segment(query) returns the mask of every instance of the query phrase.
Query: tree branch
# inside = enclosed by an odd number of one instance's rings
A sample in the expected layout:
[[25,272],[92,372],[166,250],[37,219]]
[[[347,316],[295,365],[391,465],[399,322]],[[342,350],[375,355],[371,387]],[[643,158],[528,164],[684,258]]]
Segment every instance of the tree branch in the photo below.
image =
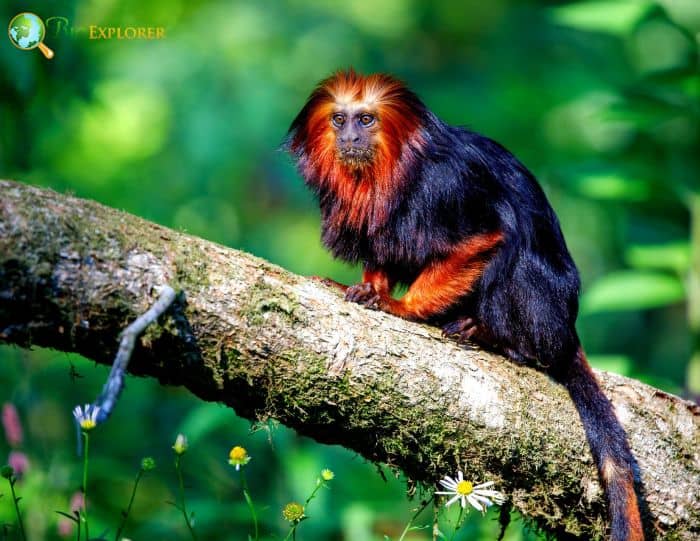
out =
[[[138,218],[91,202],[12,182],[0,180],[0,341],[27,347],[36,345],[74,352],[108,365],[115,356],[120,331],[153,303],[159,286],[170,284],[180,293],[175,305],[138,341],[130,367],[131,373],[159,378],[160,383],[184,386],[204,400],[224,402],[248,419],[275,419],[321,442],[340,444],[371,460],[403,470],[413,481],[429,484],[461,467],[474,481],[494,480],[521,513],[549,532],[587,539],[600,537],[606,531],[606,513],[602,493],[578,416],[564,389],[536,371],[474,348],[462,347],[441,338],[439,331],[346,303],[333,291],[252,256],[158,226]],[[648,539],[697,539],[700,534],[700,407],[635,381],[599,371],[600,380],[627,431],[640,468],[640,490],[645,502]]]

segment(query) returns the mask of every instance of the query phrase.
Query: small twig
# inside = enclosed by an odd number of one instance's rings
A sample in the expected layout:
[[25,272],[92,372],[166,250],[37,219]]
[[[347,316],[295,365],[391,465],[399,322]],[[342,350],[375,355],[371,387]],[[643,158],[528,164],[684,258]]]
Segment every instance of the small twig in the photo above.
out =
[[[122,331],[118,350],[109,375],[101,393],[93,404],[86,404],[84,410],[85,416],[91,411],[95,412],[92,420],[99,424],[107,420],[114,408],[124,385],[126,370],[135,346],[136,340],[141,333],[170,307],[176,298],[176,293],[172,287],[165,285],[160,288],[160,296],[148,310],[135,320]],[[76,418],[77,448],[78,457],[82,454],[82,440],[81,436],[82,430],[80,419]]]
[[161,289],[159,297],[151,307],[123,330],[121,334],[120,344],[108,378],[101,393],[94,404],[100,408],[97,420],[98,424],[104,422],[112,412],[120,394],[123,389],[126,370],[135,346],[136,340],[141,333],[170,307],[176,298],[176,291],[171,287],[165,284]]

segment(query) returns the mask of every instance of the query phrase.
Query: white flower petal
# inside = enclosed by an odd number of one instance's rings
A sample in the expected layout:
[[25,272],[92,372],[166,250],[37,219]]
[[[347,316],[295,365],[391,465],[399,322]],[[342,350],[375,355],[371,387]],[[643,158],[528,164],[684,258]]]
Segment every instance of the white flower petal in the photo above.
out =
[[475,498],[474,498],[473,494],[468,495],[466,498],[472,506],[476,509],[481,512],[484,512],[485,508],[482,508],[481,503]]
[[456,495],[448,501],[445,505],[447,507],[449,507],[451,505],[461,497],[460,495]]
[[501,492],[493,490],[474,490],[474,493],[484,497],[491,498],[504,497],[504,496]]
[[474,486],[475,491],[476,490],[486,488],[494,485],[496,483],[492,481],[488,481]]
[[458,478],[459,482],[460,482],[464,480],[463,473],[462,471],[458,471]]
[[457,482],[457,481],[449,476],[445,476],[440,482],[443,486],[456,487],[458,483]]
[[491,507],[492,503],[488,498],[476,494],[472,494],[473,498],[478,501],[486,508]]

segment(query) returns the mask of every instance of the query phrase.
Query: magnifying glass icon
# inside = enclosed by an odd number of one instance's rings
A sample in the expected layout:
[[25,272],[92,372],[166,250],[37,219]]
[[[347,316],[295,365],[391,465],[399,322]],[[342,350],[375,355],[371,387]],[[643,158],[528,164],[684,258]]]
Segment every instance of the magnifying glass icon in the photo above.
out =
[[43,20],[35,14],[30,12],[24,12],[18,14],[12,18],[8,27],[8,35],[14,46],[22,50],[30,50],[38,47],[44,56],[48,59],[53,58],[55,52],[43,43],[46,31]]

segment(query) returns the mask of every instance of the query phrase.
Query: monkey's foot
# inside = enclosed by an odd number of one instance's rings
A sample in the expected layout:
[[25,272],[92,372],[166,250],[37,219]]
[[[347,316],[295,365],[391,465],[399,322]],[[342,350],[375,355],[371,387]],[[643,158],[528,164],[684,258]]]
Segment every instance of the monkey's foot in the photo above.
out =
[[348,301],[357,303],[372,309],[380,309],[381,296],[377,293],[372,284],[368,282],[365,282],[348,287],[345,293],[345,299]]
[[345,293],[349,287],[345,285],[329,278],[322,277],[314,275],[308,277],[310,280],[322,283],[322,284],[327,286],[338,290]]
[[469,340],[481,343],[491,343],[491,336],[482,326],[478,324],[474,318],[466,317],[448,323],[442,326],[442,330],[443,336],[455,338],[459,341],[465,341]]

